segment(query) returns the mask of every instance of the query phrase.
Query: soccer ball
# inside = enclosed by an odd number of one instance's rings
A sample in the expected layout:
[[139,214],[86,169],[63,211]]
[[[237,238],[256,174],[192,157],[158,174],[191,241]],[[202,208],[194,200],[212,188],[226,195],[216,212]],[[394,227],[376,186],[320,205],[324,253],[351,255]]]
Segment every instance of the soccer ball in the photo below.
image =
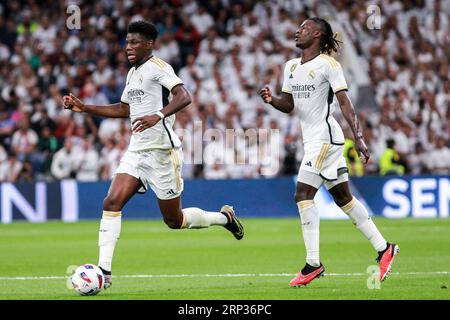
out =
[[95,265],[91,264],[85,264],[78,267],[75,271],[71,279],[72,285],[75,291],[79,294],[83,296],[90,296],[98,294],[101,290],[103,286],[104,282],[104,277],[103,273],[100,268]]

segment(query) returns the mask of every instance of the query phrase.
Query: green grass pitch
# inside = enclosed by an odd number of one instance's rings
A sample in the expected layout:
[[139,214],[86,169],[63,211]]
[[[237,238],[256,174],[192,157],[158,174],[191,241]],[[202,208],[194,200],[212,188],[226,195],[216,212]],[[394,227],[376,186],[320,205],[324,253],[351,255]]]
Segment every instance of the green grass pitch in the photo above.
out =
[[69,266],[87,263],[97,263],[97,247],[98,221],[88,221],[70,224],[55,222],[40,224],[16,223],[9,225],[0,225],[0,299],[170,299],[177,300],[206,299],[243,299],[247,300],[266,299],[276,300],[307,299],[450,299],[450,219],[435,219],[431,220],[413,219],[391,220],[380,218],[373,219],[386,238],[399,244],[401,251],[394,265],[393,274],[381,285],[381,289],[368,289],[367,282],[369,275],[366,271],[370,265],[375,265],[376,254],[369,243],[349,221],[321,220],[321,259],[326,269],[325,277],[315,280],[308,287],[290,288],[289,282],[293,275],[303,266],[305,253],[299,219],[243,219],[246,234],[243,240],[237,241],[224,229],[220,227],[198,230],[170,230],[159,220],[134,221],[124,220],[120,239],[116,249],[113,267],[114,282],[111,288],[94,297],[81,297],[66,287],[66,271]]

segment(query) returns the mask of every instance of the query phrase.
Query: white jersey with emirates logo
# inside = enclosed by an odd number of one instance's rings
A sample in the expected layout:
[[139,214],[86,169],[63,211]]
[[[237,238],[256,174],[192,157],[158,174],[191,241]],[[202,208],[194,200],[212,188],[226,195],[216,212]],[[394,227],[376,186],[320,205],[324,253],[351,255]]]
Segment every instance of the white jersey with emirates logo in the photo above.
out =
[[[125,87],[121,97],[121,102],[125,103],[130,105],[130,118],[132,123],[138,117],[153,114],[161,109],[171,101],[172,97],[171,91],[174,86],[183,83],[181,79],[175,74],[173,68],[161,59],[152,57],[141,65],[136,68],[132,67],[128,73]],[[152,149],[166,149],[177,148],[181,146],[181,142],[173,130],[173,126],[175,119],[175,115],[172,115],[159,121],[156,125],[141,132],[132,134],[128,150],[133,151],[138,151]]]
[[324,54],[321,54],[303,64],[300,57],[287,61],[284,71],[284,78],[282,91],[292,95],[295,106],[299,112],[300,116],[300,120],[303,136],[303,141],[306,147],[312,143],[327,143],[337,145],[344,145],[344,136],[341,128],[333,116],[334,108],[332,104],[335,93],[342,90],[347,90],[347,84],[345,80],[341,66],[334,58]]

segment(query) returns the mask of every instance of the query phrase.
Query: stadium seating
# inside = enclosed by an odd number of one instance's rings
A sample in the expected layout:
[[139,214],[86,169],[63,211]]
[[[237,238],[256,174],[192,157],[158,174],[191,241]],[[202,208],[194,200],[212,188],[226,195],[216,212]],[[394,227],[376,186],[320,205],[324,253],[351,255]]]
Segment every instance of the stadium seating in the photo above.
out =
[[[154,22],[160,33],[154,54],[172,65],[193,97],[193,103],[177,115],[176,132],[182,137],[185,156],[184,177],[213,179],[228,178],[254,178],[296,174],[303,152],[299,123],[295,114],[285,115],[264,104],[257,93],[267,83],[274,92],[280,92],[284,63],[298,54],[293,39],[296,28],[306,17],[322,15],[317,1],[173,1],[140,2],[96,2],[80,1],[81,29],[68,29],[66,23],[71,14],[66,13],[66,1],[54,1],[50,7],[33,2],[31,7],[22,2],[1,2],[0,14],[0,180],[13,182],[75,178],[84,181],[109,180],[131,136],[129,120],[105,119],[72,113],[62,108],[62,96],[70,91],[86,103],[99,105],[119,102],[129,65],[124,50],[126,27],[130,21],[144,19]],[[376,1],[382,9],[382,26],[378,31],[365,28],[366,7],[359,2],[339,0],[328,9],[351,41],[343,46],[354,46],[360,57],[366,58],[377,108],[372,109],[356,106],[372,156],[364,174],[379,174],[379,160],[386,149],[386,141],[392,138],[405,173],[420,174],[431,173],[448,174],[450,169],[449,137],[450,133],[450,56],[449,1],[416,1],[415,7],[408,1]],[[235,129],[234,146],[227,144],[226,129]],[[279,133],[261,138],[269,128]],[[247,140],[252,131],[259,137],[254,142]],[[199,144],[195,142],[196,133],[203,137]],[[198,163],[198,155],[205,160]]]

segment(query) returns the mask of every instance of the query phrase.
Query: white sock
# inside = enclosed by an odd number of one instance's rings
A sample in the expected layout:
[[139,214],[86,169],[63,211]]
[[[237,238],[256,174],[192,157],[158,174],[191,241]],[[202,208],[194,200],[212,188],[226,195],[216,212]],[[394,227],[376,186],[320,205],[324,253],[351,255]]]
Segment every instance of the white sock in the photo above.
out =
[[219,212],[211,212],[205,211],[199,208],[192,207],[188,208],[182,209],[183,215],[183,223],[181,228],[187,228],[191,229],[206,228],[212,225],[219,225],[223,226],[228,223],[227,217],[223,214]]
[[306,258],[306,262],[310,265],[316,267],[320,266],[319,247],[319,234],[320,218],[316,208],[313,200],[305,200],[297,203],[300,215],[302,227],[302,232],[307,254]]
[[386,241],[381,234],[368,214],[366,209],[354,196],[353,199],[347,204],[341,208],[351,219],[355,225],[361,232],[370,242],[376,251],[383,251],[386,247]]
[[98,245],[99,243],[99,259],[98,266],[107,271],[111,271],[112,260],[115,247],[120,235],[121,229],[121,212],[103,211],[103,216],[100,223],[99,238]]

